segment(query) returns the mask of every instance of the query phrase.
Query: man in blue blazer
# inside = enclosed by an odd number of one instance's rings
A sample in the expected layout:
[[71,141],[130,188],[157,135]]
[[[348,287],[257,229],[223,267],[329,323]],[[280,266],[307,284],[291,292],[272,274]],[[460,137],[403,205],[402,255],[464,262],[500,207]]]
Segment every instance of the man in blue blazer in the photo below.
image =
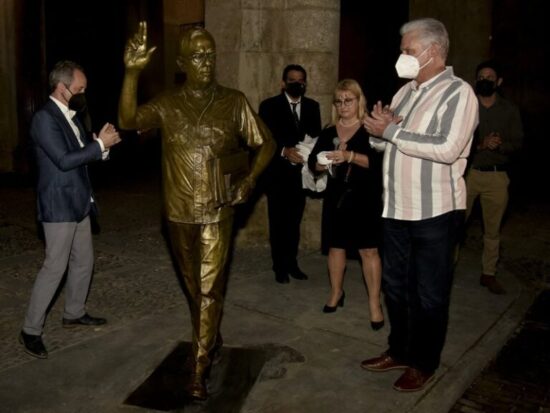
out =
[[121,141],[119,135],[112,124],[106,123],[98,135],[88,136],[77,116],[77,112],[84,112],[86,108],[85,92],[87,85],[87,79],[82,68],[74,62],[62,61],[56,64],[49,76],[49,83],[52,91],[48,101],[33,117],[30,131],[37,164],[37,197],[38,219],[43,225],[45,240],[45,259],[35,281],[24,323],[19,339],[27,353],[38,358],[47,358],[48,354],[41,337],[47,310],[68,266],[65,290],[65,304],[62,327],[74,327],[80,325],[100,325],[106,323],[105,319],[88,316],[84,308],[90,284],[94,262],[92,239],[89,215],[95,212],[95,205],[87,167],[89,163],[107,158],[109,148]]
[[289,283],[289,275],[295,279],[304,280],[308,278],[298,267],[297,258],[300,235],[300,225],[305,205],[305,192],[302,187],[301,169],[305,161],[295,146],[304,139],[306,135],[317,138],[321,130],[320,108],[318,102],[305,96],[307,75],[305,69],[299,65],[292,64],[284,68],[282,79],[282,92],[278,95],[264,100],[259,106],[259,115],[269,128],[277,144],[277,150],[264,176],[268,206],[270,240],[275,280],[280,283]]

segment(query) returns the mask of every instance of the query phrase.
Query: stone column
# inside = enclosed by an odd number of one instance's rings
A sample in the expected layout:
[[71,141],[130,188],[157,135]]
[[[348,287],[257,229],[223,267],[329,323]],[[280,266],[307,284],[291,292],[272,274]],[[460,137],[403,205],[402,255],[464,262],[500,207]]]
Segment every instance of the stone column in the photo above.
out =
[[18,143],[17,118],[16,77],[16,67],[15,44],[16,35],[15,28],[16,19],[15,16],[15,0],[5,0],[0,3],[0,173],[5,172],[13,172],[15,167],[14,162],[14,152]]
[[[217,77],[220,84],[238,89],[245,93],[251,104],[256,111],[262,99],[280,93],[282,71],[287,64],[293,63],[302,64],[308,73],[308,96],[320,101],[323,123],[329,123],[333,89],[338,79],[340,0],[296,0],[289,2],[282,0],[205,0],[205,26],[213,35],[217,44]],[[246,226],[237,237],[237,244],[256,244],[268,241],[267,208],[264,197],[258,203]],[[320,237],[320,221],[321,199],[308,199],[302,226],[302,248],[318,248]]]

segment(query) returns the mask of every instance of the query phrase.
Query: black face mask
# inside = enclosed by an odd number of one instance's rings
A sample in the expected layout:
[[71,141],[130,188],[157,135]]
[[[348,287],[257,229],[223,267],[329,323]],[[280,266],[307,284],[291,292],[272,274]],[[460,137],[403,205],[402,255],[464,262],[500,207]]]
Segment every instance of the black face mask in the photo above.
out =
[[80,113],[86,111],[87,107],[87,103],[86,98],[84,93],[77,93],[72,95],[68,102],[68,105],[69,109],[73,110]]
[[488,97],[492,95],[496,92],[496,86],[495,82],[487,79],[481,79],[476,82],[475,88],[476,94],[477,94],[484,97]]
[[289,83],[285,83],[285,89],[288,94],[289,95],[294,98],[298,98],[304,95],[306,90],[306,85],[302,83],[298,82],[293,82]]

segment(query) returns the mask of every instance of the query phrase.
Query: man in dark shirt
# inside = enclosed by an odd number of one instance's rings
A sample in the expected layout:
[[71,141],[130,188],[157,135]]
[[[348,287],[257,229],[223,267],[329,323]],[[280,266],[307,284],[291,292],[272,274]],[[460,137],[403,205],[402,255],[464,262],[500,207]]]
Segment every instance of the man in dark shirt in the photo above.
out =
[[521,147],[523,136],[521,117],[517,106],[496,93],[503,80],[499,67],[494,61],[487,61],[478,65],[476,72],[476,91],[479,101],[479,123],[473,148],[471,167],[466,177],[467,193],[467,210],[466,217],[468,218],[475,200],[479,197],[482,212],[484,229],[483,244],[481,285],[486,287],[494,294],[504,294],[505,290],[495,278],[497,262],[499,258],[500,232],[501,222],[508,203],[508,193],[509,177],[507,173],[510,161],[510,156]]

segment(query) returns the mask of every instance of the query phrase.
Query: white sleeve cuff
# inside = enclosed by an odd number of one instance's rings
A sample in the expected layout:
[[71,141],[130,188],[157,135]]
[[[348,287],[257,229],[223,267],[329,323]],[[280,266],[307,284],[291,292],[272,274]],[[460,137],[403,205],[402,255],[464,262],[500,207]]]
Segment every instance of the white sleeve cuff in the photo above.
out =
[[105,145],[104,145],[103,141],[99,138],[97,138],[96,141],[97,142],[99,143],[101,150],[102,153],[106,151]]

